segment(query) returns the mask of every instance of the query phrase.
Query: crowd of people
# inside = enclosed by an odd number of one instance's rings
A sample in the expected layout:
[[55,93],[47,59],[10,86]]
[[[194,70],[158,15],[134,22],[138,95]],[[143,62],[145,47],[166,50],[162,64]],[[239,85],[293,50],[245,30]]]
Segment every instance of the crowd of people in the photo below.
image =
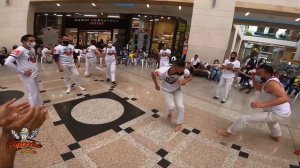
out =
[[[202,63],[197,54],[189,61],[184,60],[185,56],[172,57],[170,49],[165,44],[160,50],[152,51],[148,54],[141,50],[130,51],[126,46],[118,53],[112,42],[108,41],[106,45],[101,48],[97,48],[97,41],[91,40],[86,49],[82,49],[77,51],[67,35],[63,35],[60,43],[52,49],[48,48],[41,49],[41,53],[52,57],[59,71],[63,73],[67,94],[71,92],[72,78],[81,91],[87,90],[82,85],[82,79],[78,71],[80,64],[78,57],[82,55],[86,58],[85,77],[90,77],[96,69],[97,57],[102,58],[102,64],[106,69],[107,81],[116,87],[116,66],[119,62],[129,66],[131,65],[140,66],[145,60],[150,62],[147,66],[155,69],[151,74],[155,89],[161,91],[163,96],[166,108],[168,119],[171,123],[173,114],[176,108],[178,114],[176,122],[175,131],[181,131],[184,126],[184,111],[183,95],[181,87],[192,81],[192,75],[204,73],[209,80],[215,80],[219,82],[214,99],[218,100],[222,103],[226,102],[235,79],[239,79],[239,84],[250,91],[255,88],[261,92],[261,100],[252,102],[250,106],[255,109],[260,107],[263,112],[246,115],[237,120],[225,130],[217,130],[218,134],[226,137],[239,132],[248,125],[255,124],[267,123],[271,131],[271,138],[278,142],[282,134],[281,132],[279,122],[291,115],[291,111],[288,96],[285,90],[290,94],[295,90],[295,94],[299,94],[300,76],[298,76],[293,80],[287,77],[287,74],[278,77],[272,66],[268,65],[261,60],[257,61],[256,55],[252,55],[243,66],[237,59],[237,52],[230,53],[229,58],[222,63],[218,60],[214,60],[212,64],[206,63]],[[38,77],[37,54],[34,48],[36,44],[34,35],[26,34],[21,39],[22,44],[10,52],[4,63],[7,67],[16,72],[28,93],[28,103],[17,105],[13,105],[15,100],[11,100],[0,107],[0,125],[3,129],[0,145],[0,155],[5,157],[0,157],[1,164],[13,164],[13,160],[15,152],[5,148],[5,142],[10,135],[9,130],[14,129],[19,130],[24,127],[32,129],[38,129],[45,120],[46,111],[40,96]]]

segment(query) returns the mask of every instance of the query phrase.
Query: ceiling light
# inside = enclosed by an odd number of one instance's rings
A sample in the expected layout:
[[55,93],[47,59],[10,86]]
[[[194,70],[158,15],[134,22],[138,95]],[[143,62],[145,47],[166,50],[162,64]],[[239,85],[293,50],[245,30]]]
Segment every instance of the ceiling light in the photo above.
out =
[[168,21],[169,20],[172,18],[168,17]]
[[138,18],[134,18],[134,17],[131,19],[138,20],[140,19]]
[[97,15],[86,14],[83,16],[88,17],[97,17]]
[[103,13],[100,14],[103,15]]
[[59,15],[56,16],[60,16],[60,17],[64,15],[59,14]]
[[61,6],[59,3],[55,4],[59,7]]
[[116,15],[109,15],[106,17],[111,18],[120,18],[120,16]]
[[155,19],[155,21],[159,21],[159,19]]
[[250,15],[250,12],[246,12],[245,15],[246,16]]
[[74,14],[81,15],[83,14],[77,13]]
[[298,18],[294,20],[297,22],[300,21],[300,18]]
[[146,18],[147,18],[147,15],[143,16]]
[[150,22],[153,22],[153,19],[151,19]]
[[138,15],[139,18],[141,15]]
[[147,8],[150,8],[150,6],[151,5],[147,4]]
[[54,13],[54,17],[55,16],[58,14]]
[[179,6],[179,10],[183,9],[181,8],[183,7]]
[[163,15],[162,17],[161,15],[161,19],[164,19]]
[[49,14],[45,13],[44,15],[47,16]]
[[68,17],[72,15],[68,14],[65,16],[69,16]]
[[94,6],[96,6],[96,4],[94,3],[90,3]]

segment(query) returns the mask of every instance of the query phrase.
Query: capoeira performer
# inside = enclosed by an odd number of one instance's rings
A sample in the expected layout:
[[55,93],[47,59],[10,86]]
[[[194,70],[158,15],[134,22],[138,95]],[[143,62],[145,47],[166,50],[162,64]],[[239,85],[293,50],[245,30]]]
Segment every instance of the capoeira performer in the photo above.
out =
[[95,40],[91,40],[90,46],[86,49],[86,66],[85,73],[85,77],[91,77],[89,76],[93,73],[92,72],[96,67],[96,62],[97,62],[96,58],[96,54],[100,56],[101,53],[98,50],[95,45],[96,45],[96,41]]
[[[75,48],[73,45],[69,44],[69,40],[68,36],[63,36],[62,39],[62,43],[55,47],[54,49],[54,53],[53,57],[55,61],[60,72],[63,72],[64,76],[65,86],[66,84],[67,89],[66,93],[69,94],[71,91],[72,82],[71,81],[71,75],[75,83],[80,89],[80,90],[85,91],[86,89],[80,85],[81,80],[79,74],[78,70],[75,64],[74,57],[76,61],[78,61],[77,56],[75,52]],[[79,66],[79,62],[77,62],[77,66]]]
[[107,76],[107,82],[111,81],[112,84],[115,85],[117,84],[115,80],[116,72],[116,64],[118,63],[117,60],[117,52],[115,48],[112,43],[112,41],[108,41],[107,47],[103,49],[102,56],[104,57],[105,61],[106,70]]
[[[262,108],[263,112],[246,115],[237,120],[229,127],[225,130],[217,130],[218,134],[225,136],[229,136],[232,134],[236,134],[248,125],[256,124],[260,124],[267,123],[271,131],[271,138],[276,141],[280,141],[279,140],[282,134],[279,122],[280,121],[290,116],[291,115],[291,111],[288,97],[285,91],[278,78],[274,77],[274,71],[272,67],[268,65],[264,64],[257,68],[256,76],[252,73],[252,78],[255,89],[261,90],[260,101],[255,101],[251,103],[251,107],[255,109],[258,108]],[[265,82],[261,84],[257,82],[258,78]]]
[[159,53],[160,59],[160,67],[169,67],[169,63],[171,55],[171,50],[166,48],[168,47],[165,45],[164,46],[160,51]]
[[[172,113],[174,112],[175,108],[176,106],[177,108],[177,113],[178,111],[177,120],[175,131],[179,131],[183,128],[184,118],[184,112],[183,95],[181,90],[181,86],[183,86],[187,83],[193,80],[188,69],[185,68],[185,62],[183,62],[179,60],[176,60],[171,67],[162,67],[158,69],[151,73],[153,81],[155,85],[155,89],[158,90],[162,90],[162,92],[165,102],[168,115],[168,119],[171,123],[172,117]],[[161,86],[158,84],[157,77],[159,77],[163,80]]]
[[[41,106],[43,104],[42,100],[40,96],[39,84],[38,77],[37,56],[35,53],[34,46],[36,45],[35,41],[35,37],[33,35],[27,34],[22,37],[20,42],[24,43],[16,49],[12,51],[10,55],[6,60],[5,65],[9,68],[16,71],[18,74],[19,78],[25,87],[28,94],[29,104],[33,107]],[[14,64],[15,60],[17,63],[17,65]]]

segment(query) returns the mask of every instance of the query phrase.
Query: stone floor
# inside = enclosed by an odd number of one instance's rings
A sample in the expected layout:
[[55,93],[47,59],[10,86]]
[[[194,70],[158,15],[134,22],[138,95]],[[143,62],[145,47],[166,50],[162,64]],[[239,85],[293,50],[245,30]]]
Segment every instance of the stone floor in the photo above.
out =
[[[105,73],[98,71],[89,78],[83,78],[83,85],[88,89],[84,92],[75,87],[71,94],[66,95],[62,74],[57,71],[54,64],[39,65],[40,73],[39,77],[42,97],[49,111],[49,117],[41,128],[37,140],[41,142],[43,147],[37,150],[37,155],[25,155],[17,154],[15,168],[30,168],[47,167],[51,168],[80,167],[121,168],[134,167],[157,167],[234,168],[244,167],[249,168],[299,168],[299,159],[293,153],[296,148],[300,149],[300,127],[299,100],[292,104],[293,113],[289,120],[282,122],[283,137],[280,142],[275,142],[268,137],[269,131],[264,124],[246,129],[238,135],[227,138],[220,137],[216,133],[216,129],[224,128],[241,115],[254,112],[249,105],[251,101],[257,97],[259,93],[253,92],[248,95],[233,88],[229,100],[225,105],[212,99],[217,86],[216,82],[197,77],[189,84],[183,88],[186,113],[184,129],[180,132],[174,132],[175,123],[169,124],[166,119],[163,100],[159,92],[155,90],[149,74],[153,69],[143,67],[128,67],[118,64],[117,77],[118,86],[113,87],[105,81]],[[2,102],[13,97],[19,98],[19,102],[26,101],[27,97],[23,87],[15,74],[0,66],[0,101]],[[81,68],[80,72],[81,76],[85,69]]]

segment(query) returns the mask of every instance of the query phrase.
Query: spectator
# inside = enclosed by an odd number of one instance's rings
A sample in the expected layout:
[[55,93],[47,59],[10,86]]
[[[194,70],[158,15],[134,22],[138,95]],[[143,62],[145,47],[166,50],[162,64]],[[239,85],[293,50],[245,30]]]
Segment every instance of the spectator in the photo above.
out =
[[5,60],[8,56],[8,53],[6,47],[2,47],[1,49],[0,56],[0,64],[3,65],[4,65]]
[[210,79],[213,80],[218,80],[218,81],[220,80],[221,72],[220,68],[222,67],[222,66],[217,58],[216,60],[214,60],[211,70],[211,72]]
[[293,82],[291,86],[288,90],[288,95],[290,95],[295,89],[295,91],[292,97],[295,97],[300,91],[300,76],[297,76]]
[[46,59],[48,63],[49,60],[50,62],[51,63],[53,59],[49,57],[51,57],[51,54],[52,52],[49,47],[44,47],[45,48],[41,51],[42,55],[41,60],[41,63],[43,59]]
[[194,58],[191,59],[191,66],[190,70],[192,74],[196,69],[198,69],[200,67],[201,63],[199,57],[198,59],[198,55],[195,55]]
[[289,78],[287,73],[285,72],[284,74],[279,76],[279,79],[284,88],[285,92],[286,91],[289,89],[290,81],[291,81],[290,78]]

